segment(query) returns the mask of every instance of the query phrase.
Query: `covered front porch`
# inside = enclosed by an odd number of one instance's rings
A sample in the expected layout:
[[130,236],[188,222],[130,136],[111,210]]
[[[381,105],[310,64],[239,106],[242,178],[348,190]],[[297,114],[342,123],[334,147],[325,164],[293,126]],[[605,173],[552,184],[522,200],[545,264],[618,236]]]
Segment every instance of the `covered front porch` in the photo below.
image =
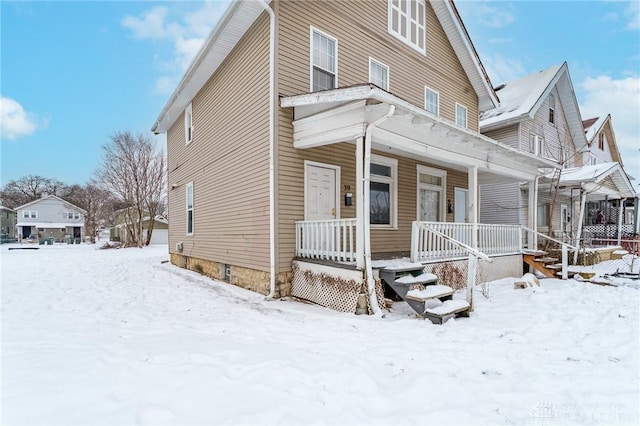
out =
[[[296,149],[316,152],[337,144],[356,146],[350,168],[355,178],[353,191],[348,184],[340,185],[341,167],[305,160],[305,219],[296,222],[296,258],[333,261],[352,266],[363,273],[369,299],[375,299],[374,258],[408,256],[411,263],[434,263],[447,261],[490,262],[491,257],[521,254],[525,240],[535,245],[535,228],[525,232],[520,226],[478,224],[478,189],[480,184],[505,179],[528,182],[535,198],[539,168],[553,167],[555,163],[513,149],[426,111],[375,86],[369,84],[283,98],[280,106],[293,109],[293,144]],[[470,264],[467,287],[476,282],[475,267]],[[340,206],[355,213],[351,218],[340,217]],[[529,224],[536,224],[536,210],[531,208]],[[374,313],[378,302],[371,300]],[[321,170],[330,170],[325,177]]]

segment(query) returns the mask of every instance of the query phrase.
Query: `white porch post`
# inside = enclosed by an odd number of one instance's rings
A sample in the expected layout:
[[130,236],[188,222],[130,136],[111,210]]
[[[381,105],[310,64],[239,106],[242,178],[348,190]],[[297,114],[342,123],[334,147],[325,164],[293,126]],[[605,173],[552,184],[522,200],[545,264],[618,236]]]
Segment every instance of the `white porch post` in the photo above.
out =
[[617,235],[617,245],[621,245],[622,225],[624,213],[624,206],[626,199],[627,198],[622,198],[618,200],[619,212],[618,222]]
[[[479,215],[478,198],[478,170],[477,166],[468,167],[468,219],[472,226],[471,248],[478,249],[478,219]],[[470,312],[473,312],[473,291],[476,279],[476,272],[478,264],[478,259],[474,254],[469,254],[467,285],[467,301],[470,306]]]
[[363,137],[358,137],[356,141],[356,201],[356,265],[357,269],[362,270],[365,268],[364,249],[364,219],[365,209],[362,207],[366,206],[364,200],[365,196],[364,185],[364,141]]
[[[529,206],[528,217],[528,227],[533,230],[537,231],[537,214],[538,192],[538,183],[539,179],[537,176],[533,181],[529,181],[528,188],[528,202]],[[537,249],[537,233],[529,231],[527,240],[529,249],[533,250]]]
[[583,190],[581,190],[581,204],[580,209],[579,224],[574,251],[574,264],[578,263],[577,262],[580,245],[580,241],[582,236],[583,225],[584,221],[584,216],[586,204],[586,192]]

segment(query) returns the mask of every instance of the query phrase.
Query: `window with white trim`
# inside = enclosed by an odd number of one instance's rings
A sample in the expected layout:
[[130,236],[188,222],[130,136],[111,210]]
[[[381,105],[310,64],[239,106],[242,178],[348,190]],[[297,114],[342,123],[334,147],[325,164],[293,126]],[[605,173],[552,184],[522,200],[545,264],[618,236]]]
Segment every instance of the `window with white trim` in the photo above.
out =
[[541,156],[545,156],[545,141],[543,137],[533,133],[530,133],[530,151],[536,155]]
[[444,221],[445,217],[445,200],[446,178],[447,173],[445,170],[437,169],[420,165],[417,165],[417,206],[418,208],[417,217],[419,221]]
[[370,57],[369,60],[369,82],[372,83],[386,91],[390,90],[389,89],[389,67],[386,65]]
[[37,218],[37,211],[24,210],[23,213],[23,218]]
[[311,54],[311,90],[312,92],[337,88],[337,54],[338,47],[336,39],[311,27],[311,44],[310,48]]
[[460,104],[456,103],[455,106],[455,116],[456,124],[461,127],[466,128],[467,128],[467,108],[464,106]]
[[194,212],[193,189],[193,181],[185,186],[186,198],[186,235],[193,235],[194,223]]
[[555,124],[555,97],[553,93],[550,93],[548,98],[549,102],[549,122],[553,124]]
[[549,222],[550,204],[546,203],[545,204],[539,205],[537,207],[537,226],[549,226]]
[[439,115],[439,93],[425,86],[425,110],[435,115]]
[[370,224],[375,227],[386,228],[395,228],[397,224],[397,160],[376,155],[372,155],[370,167]]
[[185,144],[190,144],[193,138],[193,126],[192,107],[192,103],[190,103],[185,110],[184,117],[185,139]]
[[388,0],[388,32],[422,54],[426,54],[426,15],[425,0]]

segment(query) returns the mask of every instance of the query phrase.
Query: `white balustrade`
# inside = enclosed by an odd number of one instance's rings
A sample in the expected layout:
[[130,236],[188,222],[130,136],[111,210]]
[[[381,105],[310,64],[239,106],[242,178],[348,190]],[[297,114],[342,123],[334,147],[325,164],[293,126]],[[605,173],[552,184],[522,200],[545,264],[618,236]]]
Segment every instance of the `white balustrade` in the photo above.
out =
[[[468,256],[468,251],[456,242],[469,246],[473,246],[473,224],[463,223],[433,222],[414,222],[412,230],[412,261],[423,261],[450,258],[463,258]],[[488,255],[500,255],[520,253],[522,249],[522,232],[519,225],[477,224],[478,240],[477,250]],[[443,234],[446,238],[430,230]]]
[[355,240],[356,218],[352,219],[325,220],[315,221],[296,221],[296,256],[301,258],[324,259],[336,261],[353,262],[356,258],[356,247]]

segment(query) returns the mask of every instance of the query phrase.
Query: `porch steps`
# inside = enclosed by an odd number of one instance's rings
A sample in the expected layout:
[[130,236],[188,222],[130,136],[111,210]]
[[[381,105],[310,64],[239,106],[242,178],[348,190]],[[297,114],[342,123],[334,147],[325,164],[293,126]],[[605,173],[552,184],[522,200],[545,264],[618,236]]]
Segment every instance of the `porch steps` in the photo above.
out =
[[[438,284],[438,278],[435,274],[425,273],[423,265],[419,264],[413,264],[400,267],[387,267],[379,270],[380,278],[386,283],[419,315],[429,320],[435,324],[441,324],[451,318],[458,316],[468,316],[470,305],[464,300],[453,300],[454,290],[449,286]],[[423,285],[424,289],[410,289],[417,284]]]
[[547,252],[539,250],[523,250],[523,259],[525,263],[548,278],[557,278],[557,276],[562,276],[562,264],[556,262],[560,259],[552,257],[549,257]]

